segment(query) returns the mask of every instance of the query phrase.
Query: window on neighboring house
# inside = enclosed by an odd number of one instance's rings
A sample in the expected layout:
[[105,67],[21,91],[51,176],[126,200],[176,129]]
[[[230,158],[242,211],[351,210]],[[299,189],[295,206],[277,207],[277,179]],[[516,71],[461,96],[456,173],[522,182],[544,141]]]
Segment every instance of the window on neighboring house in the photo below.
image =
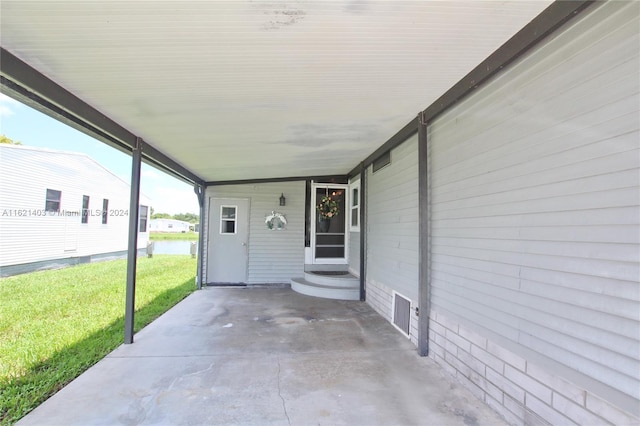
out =
[[102,224],[107,224],[108,218],[108,208],[109,200],[107,199],[103,199],[102,218]]
[[90,197],[84,194],[82,204],[82,208],[81,223],[86,224],[88,223],[89,211],[89,203]]
[[139,232],[147,232],[148,211],[148,207],[143,205],[140,205],[139,216]]
[[391,157],[390,150],[384,153],[377,158],[373,163],[372,169],[373,173],[374,173],[391,163]]
[[237,206],[221,206],[221,213],[220,234],[235,234],[237,230],[236,229],[236,218]]
[[51,189],[46,189],[46,193],[45,212],[59,212],[61,204],[61,191]]
[[350,185],[350,230],[356,232],[360,232],[360,180]]

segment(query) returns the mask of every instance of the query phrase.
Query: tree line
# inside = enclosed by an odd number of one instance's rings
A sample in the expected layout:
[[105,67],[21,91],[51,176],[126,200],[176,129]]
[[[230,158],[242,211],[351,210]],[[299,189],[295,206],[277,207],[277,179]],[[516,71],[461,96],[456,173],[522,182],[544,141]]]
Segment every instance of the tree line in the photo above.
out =
[[199,222],[199,215],[192,213],[180,213],[173,215],[166,213],[154,213],[152,208],[151,219],[173,219],[188,222],[194,224]]

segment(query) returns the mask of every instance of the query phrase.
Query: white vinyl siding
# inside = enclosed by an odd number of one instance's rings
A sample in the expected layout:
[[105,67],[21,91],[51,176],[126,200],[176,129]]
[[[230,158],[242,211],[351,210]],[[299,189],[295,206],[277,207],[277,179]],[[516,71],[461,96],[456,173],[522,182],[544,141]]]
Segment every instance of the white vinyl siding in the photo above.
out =
[[366,189],[367,269],[367,280],[380,283],[404,295],[414,301],[418,301],[418,175],[417,134],[391,152],[391,163],[372,174],[370,166],[367,170]]
[[[292,277],[301,276],[304,272],[304,235],[305,213],[305,182],[301,181],[287,182],[214,186],[207,187],[206,200],[212,197],[229,199],[238,198],[250,199],[248,267],[247,283],[253,284],[270,283],[287,283]],[[265,222],[266,217],[273,211],[281,213],[286,217],[287,223],[285,230],[269,230]],[[279,197],[283,192],[286,198],[286,206],[279,206]],[[205,230],[207,238],[217,238],[209,230]],[[215,233],[219,234],[219,229],[215,229]],[[201,223],[208,222],[201,219]]]
[[557,372],[598,380],[601,395],[613,389],[636,400],[640,397],[639,248],[640,237],[639,62],[638,2],[609,2],[566,31],[545,44],[430,125],[432,209],[432,304],[435,311],[446,311],[472,328],[482,328],[517,353],[550,366]]
[[[0,146],[0,238],[0,267],[49,260],[116,252],[127,250],[128,238],[128,218],[130,188],[128,184],[110,172],[85,154],[72,153],[17,146]],[[44,214],[47,188],[61,191],[60,213]],[[117,214],[110,214],[106,226],[101,223],[102,199],[109,199],[109,209]],[[88,223],[82,224],[82,202],[85,195],[90,196]],[[145,247],[149,233],[140,233],[138,239],[138,248]],[[22,216],[11,216],[12,211],[25,212]],[[141,196],[141,203],[149,206],[149,200]]]
[[348,262],[349,266],[348,268],[351,273],[356,276],[360,276],[360,264],[361,260],[360,253],[360,240],[361,232],[351,232],[349,235],[349,247]]

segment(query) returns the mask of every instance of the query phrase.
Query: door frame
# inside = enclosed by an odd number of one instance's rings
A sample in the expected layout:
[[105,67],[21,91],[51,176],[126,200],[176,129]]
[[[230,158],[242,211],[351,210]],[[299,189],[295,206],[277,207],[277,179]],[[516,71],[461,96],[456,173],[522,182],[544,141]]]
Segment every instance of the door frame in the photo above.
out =
[[[316,182],[311,181],[311,195],[310,208],[312,213],[310,223],[311,237],[310,239],[312,264],[349,264],[349,241],[350,233],[347,213],[350,205],[350,193],[348,184],[340,184]],[[345,194],[344,203],[344,210],[338,216],[343,218],[345,227],[344,244],[344,258],[328,258],[316,259],[316,227],[317,219],[316,204],[317,206],[316,194],[318,188],[332,188],[343,189]]]

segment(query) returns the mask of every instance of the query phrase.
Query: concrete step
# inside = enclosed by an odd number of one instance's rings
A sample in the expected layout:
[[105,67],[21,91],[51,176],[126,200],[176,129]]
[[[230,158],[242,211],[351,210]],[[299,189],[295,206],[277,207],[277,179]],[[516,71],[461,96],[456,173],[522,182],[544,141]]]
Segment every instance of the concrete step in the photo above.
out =
[[309,282],[322,285],[339,287],[350,288],[359,288],[360,282],[359,278],[345,271],[330,271],[336,274],[328,274],[326,272],[305,272],[304,279]]
[[360,298],[359,283],[357,287],[351,287],[327,285],[319,284],[308,281],[304,278],[291,278],[291,289],[302,294],[329,299],[346,300],[359,300]]
[[320,271],[348,271],[349,265],[345,264],[305,264],[304,268],[305,272]]

